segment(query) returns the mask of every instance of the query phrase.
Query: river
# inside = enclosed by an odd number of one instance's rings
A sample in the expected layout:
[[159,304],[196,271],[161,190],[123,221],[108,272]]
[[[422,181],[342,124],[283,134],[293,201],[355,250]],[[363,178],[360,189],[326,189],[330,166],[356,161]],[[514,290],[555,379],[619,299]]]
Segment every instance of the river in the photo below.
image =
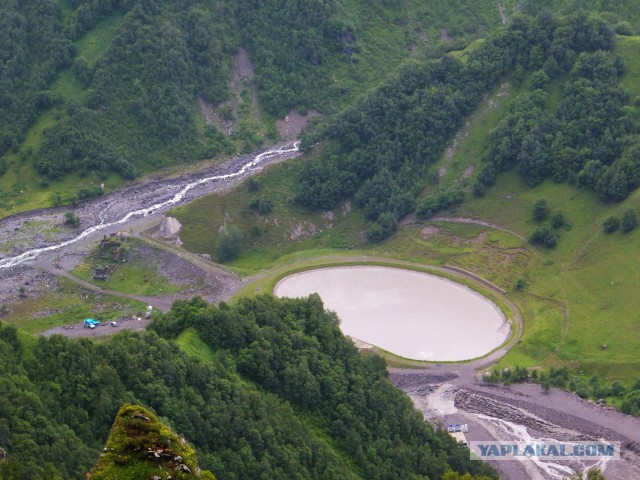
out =
[[[238,158],[230,162],[216,167],[221,173],[205,175],[196,175],[183,183],[170,179],[150,183],[152,188],[145,197],[137,185],[116,191],[83,205],[82,223],[86,228],[68,238],[35,248],[31,248],[16,255],[0,258],[0,269],[7,269],[36,259],[41,256],[64,248],[101,233],[107,233],[111,228],[124,226],[131,227],[131,220],[142,219],[165,212],[169,209],[206,194],[227,187],[230,180],[240,178],[260,168],[264,165],[296,156],[299,152],[299,142],[292,142],[250,155]],[[30,220],[29,213],[19,215],[20,224]],[[42,218],[47,212],[38,211],[32,218]],[[0,223],[8,223],[15,219],[0,219]],[[197,188],[214,184],[215,188]],[[163,195],[155,196],[163,190],[169,190]],[[53,214],[59,216],[58,210],[52,210]],[[149,197],[154,198],[149,206]],[[86,214],[88,209],[92,214]]]

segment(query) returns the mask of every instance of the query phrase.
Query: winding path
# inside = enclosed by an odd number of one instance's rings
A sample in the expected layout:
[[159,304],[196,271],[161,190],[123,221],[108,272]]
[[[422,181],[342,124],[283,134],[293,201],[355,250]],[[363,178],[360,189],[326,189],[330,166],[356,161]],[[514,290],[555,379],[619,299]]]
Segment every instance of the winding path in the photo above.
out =
[[173,303],[178,297],[176,296],[156,296],[152,297],[129,294],[121,292],[104,289],[91,283],[85,281],[73,275],[65,270],[51,266],[53,267],[45,268],[45,270],[54,275],[63,277],[68,279],[85,288],[98,293],[108,295],[135,300],[145,303],[165,312],[169,311]]
[[524,237],[516,232],[499,225],[492,223],[476,219],[465,217],[433,217],[428,220],[430,221],[437,222],[435,221],[447,222],[469,224],[473,224],[483,226],[508,233],[518,238],[524,242],[528,244],[528,240]]

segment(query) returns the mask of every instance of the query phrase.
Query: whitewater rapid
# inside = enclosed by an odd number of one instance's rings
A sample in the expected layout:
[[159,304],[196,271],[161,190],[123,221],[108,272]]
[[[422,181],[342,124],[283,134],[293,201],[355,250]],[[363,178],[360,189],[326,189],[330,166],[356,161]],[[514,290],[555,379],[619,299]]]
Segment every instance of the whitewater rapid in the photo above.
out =
[[97,224],[87,228],[73,238],[56,244],[27,251],[16,256],[0,259],[0,269],[7,269],[35,259],[39,256],[65,247],[77,242],[99,231],[121,224],[138,217],[145,217],[165,211],[182,201],[190,190],[196,187],[209,182],[230,179],[241,176],[259,166],[262,162],[279,156],[298,152],[299,142],[293,142],[280,147],[261,152],[242,165],[238,170],[224,174],[210,176],[193,181],[185,185],[169,199],[147,207],[130,211],[118,220],[107,222],[103,219]]

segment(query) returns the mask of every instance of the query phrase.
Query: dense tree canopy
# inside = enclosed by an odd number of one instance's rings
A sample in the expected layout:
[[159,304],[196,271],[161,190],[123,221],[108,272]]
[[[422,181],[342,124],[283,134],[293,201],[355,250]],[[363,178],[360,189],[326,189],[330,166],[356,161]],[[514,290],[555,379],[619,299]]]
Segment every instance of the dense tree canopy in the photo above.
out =
[[18,2],[11,0],[0,4],[0,175],[7,167],[6,153],[19,151],[28,129],[38,117],[51,110],[56,112],[47,118],[44,142],[29,142],[20,152],[23,159],[32,159],[38,172],[50,178],[57,178],[69,172],[115,172],[126,178],[164,163],[205,158],[233,149],[231,142],[212,125],[202,125],[197,119],[197,99],[215,106],[228,99],[233,57],[240,47],[246,48],[256,67],[256,82],[261,108],[269,114],[283,116],[290,108],[322,108],[335,93],[323,69],[317,68],[331,56],[339,62],[350,62],[344,48],[355,48],[355,36],[350,28],[342,23],[334,0],[319,0],[272,2],[234,2],[227,0],[178,0],[167,2],[152,0],[87,0]]
[[[340,332],[336,315],[326,312],[318,296],[300,300],[278,300],[267,296],[239,302],[236,306],[210,306],[201,300],[179,302],[169,314],[153,323],[154,333],[121,333],[102,343],[60,337],[40,338],[26,350],[13,327],[0,327],[0,445],[7,453],[7,460],[0,463],[0,479],[81,479],[97,459],[118,408],[126,402],[146,405],[197,448],[201,466],[212,471],[219,480],[248,478],[399,479],[440,478],[448,469],[496,478],[492,470],[480,462],[469,461],[468,450],[457,445],[446,433],[432,431],[406,397],[388,381],[384,362],[376,356],[364,357]],[[213,361],[196,360],[182,353],[170,339],[191,326],[213,351]]]

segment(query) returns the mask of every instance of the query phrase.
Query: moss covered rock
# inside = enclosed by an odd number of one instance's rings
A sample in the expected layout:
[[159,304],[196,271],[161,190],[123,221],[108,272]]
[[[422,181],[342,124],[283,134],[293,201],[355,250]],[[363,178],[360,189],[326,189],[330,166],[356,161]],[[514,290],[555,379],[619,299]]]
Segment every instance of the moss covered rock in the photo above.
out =
[[118,413],[100,460],[88,475],[91,480],[184,480],[190,479],[215,480],[214,475],[207,471],[203,471],[199,469],[194,449],[185,440],[174,433],[159,421],[156,416],[144,408],[136,405],[124,405]]

